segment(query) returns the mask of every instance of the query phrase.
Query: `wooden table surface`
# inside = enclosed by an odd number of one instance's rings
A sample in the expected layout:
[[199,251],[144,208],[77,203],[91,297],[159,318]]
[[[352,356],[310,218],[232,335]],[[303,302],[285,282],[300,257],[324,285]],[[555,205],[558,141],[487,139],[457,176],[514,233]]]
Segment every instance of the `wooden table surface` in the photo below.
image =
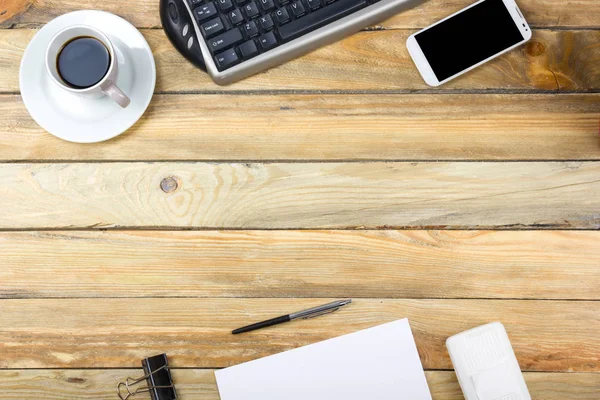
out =
[[[160,27],[158,0],[0,0],[0,319],[0,399],[114,399],[117,380],[140,374],[140,358],[164,351],[169,355],[181,400],[219,398],[211,371],[408,316],[434,400],[463,399],[445,347],[446,337],[489,321],[504,322],[534,400],[598,400],[600,393],[600,2],[596,0],[519,0],[519,4],[534,30],[533,40],[526,45],[440,88],[427,88],[411,62],[404,43],[409,34],[469,4],[472,0],[433,0],[345,40],[231,86],[219,87],[191,66],[171,46]],[[99,8],[120,15],[139,27],[153,49],[158,73],[155,97],[144,117],[124,135],[105,143],[90,145],[66,143],[46,133],[29,117],[19,95],[18,68],[25,47],[43,23],[71,10]],[[229,331],[243,324],[348,296],[356,302],[341,313],[233,337]]]

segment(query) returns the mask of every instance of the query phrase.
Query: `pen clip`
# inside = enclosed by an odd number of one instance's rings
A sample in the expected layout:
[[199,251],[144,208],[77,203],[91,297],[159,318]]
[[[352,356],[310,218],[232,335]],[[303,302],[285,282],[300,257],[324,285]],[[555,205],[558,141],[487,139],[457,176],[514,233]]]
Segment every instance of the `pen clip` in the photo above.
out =
[[340,309],[340,307],[339,307],[332,309],[318,312],[301,318],[302,319],[309,319],[323,315],[327,314],[332,313]]

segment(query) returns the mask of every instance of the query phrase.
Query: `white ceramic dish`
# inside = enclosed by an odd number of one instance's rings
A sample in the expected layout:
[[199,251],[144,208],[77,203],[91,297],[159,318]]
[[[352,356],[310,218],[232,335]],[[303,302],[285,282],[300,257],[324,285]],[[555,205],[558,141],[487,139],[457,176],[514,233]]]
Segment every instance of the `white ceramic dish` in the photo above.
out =
[[[60,16],[44,26],[29,43],[22,60],[20,70],[20,84],[21,94],[26,107],[32,117],[39,125],[50,133],[64,140],[80,143],[92,143],[108,140],[126,131],[141,117],[149,105],[154,91],[156,79],[156,70],[153,56],[150,48],[142,34],[126,20],[107,12],[86,10],[73,12]],[[114,46],[118,56],[119,68],[118,86],[131,98],[131,104],[126,108],[122,108],[106,96],[98,99],[84,98],[60,88],[49,76],[45,66],[44,58],[47,47],[54,34],[71,25],[87,25],[97,28],[109,37]]]

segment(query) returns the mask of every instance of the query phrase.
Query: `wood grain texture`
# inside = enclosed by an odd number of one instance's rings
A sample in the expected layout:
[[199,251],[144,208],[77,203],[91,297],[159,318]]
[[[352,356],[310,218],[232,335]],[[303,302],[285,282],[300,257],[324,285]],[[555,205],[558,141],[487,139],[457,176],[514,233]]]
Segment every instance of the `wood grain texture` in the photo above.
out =
[[[157,67],[157,81],[156,92],[238,91],[242,90],[265,91],[298,90],[306,91],[341,90],[370,91],[419,90],[423,89],[440,91],[457,90],[600,90],[600,31],[589,30],[567,31],[535,30],[533,39],[525,46],[509,53],[441,87],[432,89],[423,82],[404,45],[408,37],[413,31],[402,30],[361,32],[342,41],[263,73],[229,86],[218,86],[205,74],[201,73],[179,54],[166,38],[162,30],[142,30],[153,51]],[[34,34],[35,30],[0,30],[0,92],[19,92],[18,72],[23,52]]]
[[[115,400],[115,384],[129,375],[140,376],[142,370],[117,369],[113,370],[20,370],[0,371],[0,400],[69,400],[73,399],[88,400]],[[524,376],[533,400],[597,400],[597,395],[600,390],[600,374],[586,373],[539,373],[525,372]],[[214,370],[196,369],[175,369],[171,368],[179,400],[219,400],[214,374]],[[465,400],[453,371],[425,371],[426,376],[433,400]]]
[[451,364],[444,342],[451,335],[491,321],[501,321],[506,327],[522,369],[527,371],[600,372],[600,302],[575,301],[499,300],[412,300],[358,299],[349,308],[322,318],[281,325],[246,335],[231,335],[231,330],[245,324],[324,303],[331,299],[202,299],[192,298],[108,299],[64,299],[2,300],[0,311],[0,336],[4,340],[0,368],[74,368],[139,367],[139,360],[150,354],[166,352],[175,367],[225,367],[398,319],[409,317],[424,369],[451,369]]
[[7,232],[0,234],[0,298],[123,297],[189,296],[194,297],[339,297],[366,298],[507,298],[600,300],[600,232],[546,231],[511,232],[489,231],[257,231],[179,232],[150,231],[69,232]]
[[435,94],[401,95],[382,94],[306,95],[291,94],[267,95],[157,95],[143,118],[126,133],[108,142],[83,146],[63,141],[47,133],[32,120],[18,96],[0,96],[0,160],[309,160],[542,160],[600,160],[600,141],[598,135],[600,94],[544,95],[510,95],[506,94],[448,95]]
[[[99,9],[112,12],[125,18],[138,27],[160,27],[160,21],[158,8],[159,2],[152,0],[137,0],[133,2],[125,2],[118,0],[104,0],[101,5],[91,0],[66,0],[56,1],[34,0],[1,0],[4,10],[0,10],[0,28],[38,26],[47,22],[54,18],[67,12],[84,9]],[[541,26],[552,27],[598,27],[600,19],[600,4],[594,0],[521,0],[519,6],[530,24],[537,27]],[[414,28],[426,26],[471,4],[471,0],[430,0],[410,10],[404,12],[379,25],[388,28]]]
[[[0,196],[5,212],[0,214],[0,229],[150,227],[275,229],[400,227],[425,228],[537,228],[599,229],[600,225],[600,162],[556,163],[318,163],[156,163],[0,164]],[[177,190],[167,193],[160,187],[164,178],[177,181]]]
[[[186,163],[182,160],[600,160],[598,94],[529,94],[533,91],[596,91],[600,90],[600,2],[589,0],[521,0],[519,4],[535,30],[532,42],[441,88],[428,90],[418,75],[403,45],[409,34],[469,4],[472,0],[433,0],[345,40],[234,85],[220,88],[192,67],[171,46],[160,29],[142,29],[158,62],[157,96],[143,119],[128,133],[110,142],[86,147],[57,140],[38,127],[27,114],[18,94],[18,68],[24,49],[38,27],[64,12],[99,7],[123,16],[141,28],[160,28],[157,0],[91,1],[0,0],[0,29],[0,37],[0,135],[0,161],[138,160],[142,163],[0,164],[0,229],[65,228],[263,228],[267,229],[428,227],[516,229],[547,228],[600,229],[600,166],[597,162],[425,163]],[[430,369],[451,369],[444,343],[447,336],[496,319],[505,323],[524,371],[534,400],[593,400],[600,391],[600,301],[600,275],[599,232],[517,231],[369,231],[107,231],[0,232],[0,368],[137,368],[142,357],[165,350],[176,367],[223,367],[409,316],[424,366]],[[0,370],[0,399],[113,399],[116,380],[140,370],[68,370]],[[228,331],[243,324],[346,296],[357,299],[348,311],[233,338]],[[175,369],[180,397],[218,400],[212,369]],[[451,371],[427,371],[434,399],[463,399]]]

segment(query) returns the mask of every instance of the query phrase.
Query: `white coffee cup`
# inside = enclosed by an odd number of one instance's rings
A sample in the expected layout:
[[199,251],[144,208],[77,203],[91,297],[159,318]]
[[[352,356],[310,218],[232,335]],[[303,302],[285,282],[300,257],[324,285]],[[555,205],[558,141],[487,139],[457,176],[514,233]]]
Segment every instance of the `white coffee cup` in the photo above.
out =
[[[80,96],[95,98],[101,97],[107,95],[119,105],[124,108],[130,104],[130,100],[116,84],[118,73],[118,64],[117,55],[113,45],[106,35],[97,29],[86,25],[74,25],[66,28],[57,33],[51,40],[46,51],[46,68],[52,80],[60,87],[65,90]],[[97,83],[90,87],[80,89],[69,86],[61,77],[57,68],[57,59],[63,47],[73,39],[79,37],[91,37],[99,41],[105,46],[109,53],[110,57],[110,62],[108,70],[102,79]]]

